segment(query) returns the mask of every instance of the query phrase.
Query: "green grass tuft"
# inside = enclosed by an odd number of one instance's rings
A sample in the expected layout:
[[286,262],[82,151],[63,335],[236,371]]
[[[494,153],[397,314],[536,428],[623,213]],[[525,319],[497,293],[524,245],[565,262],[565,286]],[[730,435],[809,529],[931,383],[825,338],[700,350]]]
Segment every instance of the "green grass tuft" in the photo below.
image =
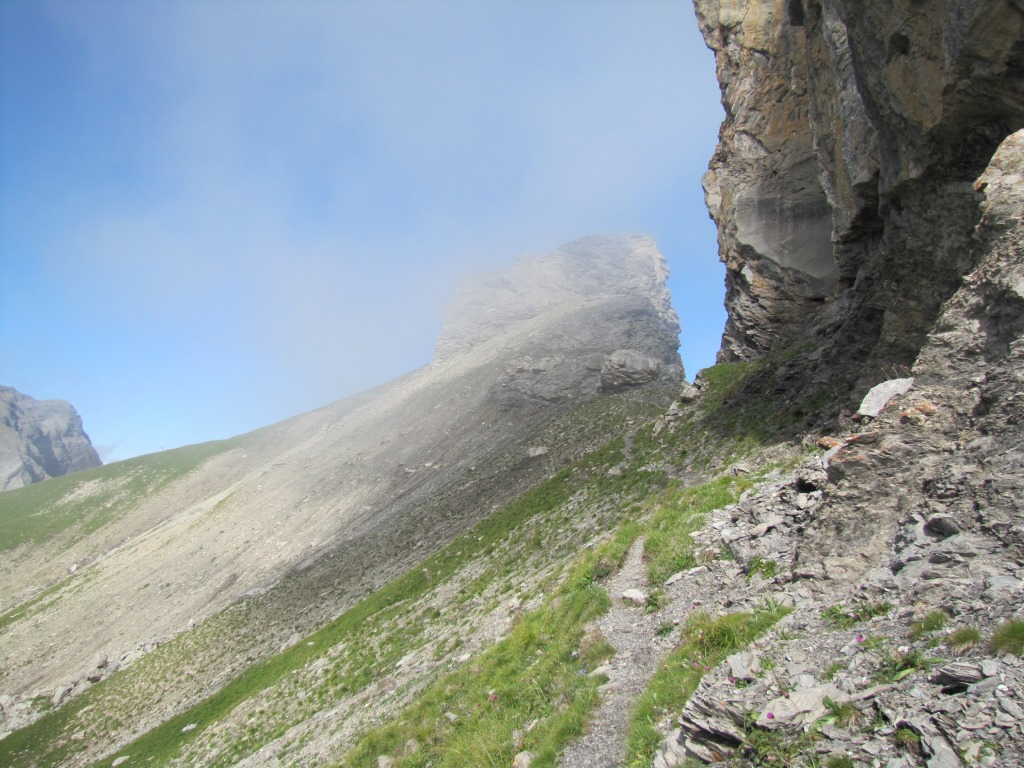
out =
[[851,701],[838,703],[828,697],[824,697],[823,703],[829,715],[824,718],[824,722],[832,723],[841,728],[848,728],[857,722],[860,716],[860,712]]
[[755,556],[751,559],[747,565],[746,578],[749,581],[759,574],[767,580],[774,578],[778,572],[778,565],[776,561]]
[[978,646],[981,640],[981,633],[977,628],[971,627],[961,627],[948,635],[945,639],[945,645],[953,650],[955,654],[960,655]]
[[920,670],[925,670],[942,659],[926,657],[920,650],[910,649],[903,653],[883,651],[880,666],[875,675],[876,679],[885,682],[898,682]]
[[919,749],[921,740],[919,735],[912,729],[908,727],[900,727],[894,733],[892,738],[896,745],[904,750],[916,753]]
[[694,567],[697,563],[692,546],[692,534],[703,526],[707,512],[720,508],[735,501],[741,491],[750,485],[751,480],[732,477],[723,477],[713,481],[681,490],[671,490],[666,492],[648,527],[645,543],[645,554],[648,564],[648,577],[651,584],[661,584],[674,573]]
[[1019,657],[1024,655],[1024,619],[1014,619],[1003,622],[995,631],[990,641],[990,647],[996,653],[1008,653]]
[[936,610],[929,613],[921,619],[913,623],[911,627],[911,636],[915,641],[923,638],[943,628],[948,620],[948,616],[943,610]]
[[826,681],[832,681],[836,674],[847,669],[847,664],[842,662],[837,661],[830,664],[822,673],[822,679]]
[[849,605],[839,604],[828,607],[822,613],[822,617],[830,624],[840,629],[849,629],[872,618],[886,614],[892,608],[888,603],[862,601]]

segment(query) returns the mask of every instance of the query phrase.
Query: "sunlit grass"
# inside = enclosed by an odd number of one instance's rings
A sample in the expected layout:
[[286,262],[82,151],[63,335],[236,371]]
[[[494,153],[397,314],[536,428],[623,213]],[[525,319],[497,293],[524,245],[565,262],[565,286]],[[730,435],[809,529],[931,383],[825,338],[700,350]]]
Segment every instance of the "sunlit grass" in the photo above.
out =
[[688,569],[697,565],[691,534],[704,527],[706,513],[735,501],[741,491],[751,484],[751,480],[732,477],[722,477],[717,480],[681,490],[666,492],[646,531],[645,550],[650,584],[660,584],[674,573]]
[[1019,657],[1024,655],[1024,619],[1007,620],[995,630],[990,641],[991,648],[997,653],[1008,653]]
[[651,765],[654,754],[663,737],[657,725],[667,713],[679,711],[696,689],[703,675],[731,654],[747,645],[790,611],[775,604],[766,604],[763,609],[750,613],[735,613],[717,617],[701,612],[692,614],[682,632],[680,645],[665,659],[636,703],[631,723],[627,754],[630,768],[645,768]]
[[0,552],[13,550],[25,543],[40,543],[75,526],[83,536],[113,521],[132,508],[141,498],[158,490],[173,480],[183,476],[207,459],[236,445],[237,439],[208,442],[135,458],[51,479],[21,488],[0,493]]

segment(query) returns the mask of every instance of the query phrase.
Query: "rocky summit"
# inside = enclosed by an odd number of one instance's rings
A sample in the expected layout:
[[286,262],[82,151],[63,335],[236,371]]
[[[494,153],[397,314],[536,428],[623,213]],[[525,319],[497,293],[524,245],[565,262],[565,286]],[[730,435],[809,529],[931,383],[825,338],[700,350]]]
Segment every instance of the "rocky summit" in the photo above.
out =
[[21,393],[11,387],[0,386],[0,491],[21,487],[44,479],[98,466],[102,463],[83,428],[81,418],[72,405],[62,400],[37,400]]
[[519,355],[506,360],[500,386],[508,394],[500,396],[512,406],[524,397],[552,401],[591,396],[655,381],[679,384],[684,374],[677,354],[679,326],[666,285],[667,266],[655,243],[647,236],[588,237],[568,244],[545,256],[524,256],[513,269],[468,280],[460,286],[437,343],[434,364],[441,365],[455,357],[513,336]]
[[683,383],[662,258],[642,236],[585,238],[462,286],[429,366],[362,395],[244,436],[78,473],[0,494],[0,764],[15,766],[483,766],[593,768],[700,765],[895,768],[1024,765],[1024,179],[1024,11],[1016,0],[751,0],[695,0],[697,20],[716,59],[727,118],[703,184],[726,269],[727,320],[718,363]]

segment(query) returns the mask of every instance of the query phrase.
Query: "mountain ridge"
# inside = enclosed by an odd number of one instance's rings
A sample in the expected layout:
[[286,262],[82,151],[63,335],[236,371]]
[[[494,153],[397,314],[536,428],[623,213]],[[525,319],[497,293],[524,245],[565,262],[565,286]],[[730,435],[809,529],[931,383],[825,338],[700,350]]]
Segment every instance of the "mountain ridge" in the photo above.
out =
[[[97,653],[111,657],[100,678],[114,671],[116,659],[131,658],[239,601],[261,596],[284,578],[312,581],[339,569],[330,552],[345,551],[357,578],[319,609],[306,596],[295,621],[311,627],[301,610],[324,620],[365,590],[378,587],[412,558],[421,558],[491,510],[530,477],[539,478],[579,449],[550,447],[534,456],[520,442],[558,415],[599,395],[604,359],[629,348],[624,369],[640,376],[619,389],[648,392],[641,396],[667,405],[681,375],[672,316],[660,318],[649,295],[608,279],[602,291],[578,303],[548,307],[459,353],[357,396],[231,440],[111,465],[56,500],[52,510],[95,502],[95,514],[33,545],[28,542],[7,553],[2,571],[3,594],[20,603],[46,585],[57,588],[53,601],[38,603],[0,633],[0,654],[11,660],[1,678],[5,692],[25,696],[43,688],[57,690],[56,703],[76,692],[74,670],[87,669]],[[648,239],[602,238],[602,248],[618,249],[616,276],[634,262],[647,290],[657,289],[666,276],[652,270],[652,244]],[[416,509],[448,493],[464,500],[430,518],[422,518]],[[549,355],[539,371],[519,363],[532,353]],[[481,477],[478,471],[499,456],[506,470]],[[383,541],[404,542],[386,557],[371,555]],[[491,502],[472,501],[477,484],[496,493]],[[621,327],[614,320],[625,305],[634,321]],[[161,458],[171,467],[163,475],[152,462]],[[14,505],[28,493],[0,499]],[[112,603],[121,607],[115,614],[103,609]],[[205,454],[194,462],[189,452]]]
[[[1024,155],[1020,4],[985,0],[969,7],[936,0],[763,0],[747,3],[695,0],[696,15],[718,65],[727,122],[704,185],[726,269],[727,322],[719,362],[682,387],[674,359],[654,353],[674,328],[657,294],[630,297],[569,291],[529,263],[513,279],[478,282],[493,299],[465,304],[462,329],[447,336],[431,366],[382,391],[419,405],[449,442],[425,441],[398,416],[388,423],[392,441],[365,443],[364,456],[337,455],[307,475],[312,505],[355,478],[348,470],[372,452],[385,462],[380,489],[381,513],[350,517],[352,535],[260,582],[237,578],[238,598],[157,646],[97,660],[72,679],[16,652],[53,641],[62,592],[41,593],[0,616],[0,646],[21,694],[0,700],[10,734],[0,740],[0,757],[17,766],[342,766],[388,768],[464,765],[663,768],[692,765],[925,768],[1024,764],[1024,474],[1021,461],[1024,365]],[[253,475],[230,494],[211,478],[202,512],[233,498],[236,528],[261,504],[263,487],[298,480],[335,436],[309,414],[267,429],[307,447],[281,460],[273,441],[226,445],[210,462],[252,451]],[[502,303],[527,284],[541,290],[521,313]],[[470,411],[464,423],[433,410],[444,399]],[[459,471],[438,483],[431,454]],[[57,691],[31,690],[26,681],[61,678]],[[620,334],[596,352],[590,342],[606,331]],[[336,415],[358,434],[356,411]],[[216,540],[200,527],[195,543]]]

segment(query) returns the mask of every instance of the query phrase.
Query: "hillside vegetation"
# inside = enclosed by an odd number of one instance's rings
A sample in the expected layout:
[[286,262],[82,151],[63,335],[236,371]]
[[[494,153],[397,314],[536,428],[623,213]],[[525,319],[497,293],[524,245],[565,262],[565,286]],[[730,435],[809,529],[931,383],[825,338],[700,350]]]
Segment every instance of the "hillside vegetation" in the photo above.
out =
[[[673,474],[680,459],[691,453],[701,465],[713,464],[713,455],[762,446],[748,435],[734,441],[715,437],[724,400],[743,383],[743,377],[713,373],[708,405],[690,407],[686,439],[679,429],[654,431],[664,409],[632,396],[611,396],[583,406],[547,428],[546,443],[558,429],[561,439],[597,445],[597,449],[551,474],[487,516],[474,527],[310,634],[289,638],[282,651],[228,666],[238,674],[203,674],[202,669],[224,663],[224,646],[244,653],[246,636],[260,631],[261,603],[274,602],[271,593],[232,605],[0,742],[3,764],[47,766],[89,764],[89,756],[109,752],[100,766],[128,756],[133,764],[230,765],[269,747],[280,758],[374,766],[378,754],[399,753],[408,742],[422,745],[408,764],[466,765],[466,751],[492,753],[486,764],[509,764],[515,739],[550,763],[573,735],[580,732],[597,698],[601,678],[588,675],[614,648],[579,648],[588,624],[613,601],[600,584],[618,567],[635,538],[644,537],[653,581],[698,562],[689,533],[698,528],[707,509],[732,501],[749,480],[727,476],[708,485],[689,486]],[[125,476],[159,472],[171,459],[161,454],[123,470]],[[166,702],[181,697],[182,681],[197,680],[184,708]],[[147,723],[139,707],[168,711],[167,720]],[[134,734],[134,740],[116,750],[116,742]]]

